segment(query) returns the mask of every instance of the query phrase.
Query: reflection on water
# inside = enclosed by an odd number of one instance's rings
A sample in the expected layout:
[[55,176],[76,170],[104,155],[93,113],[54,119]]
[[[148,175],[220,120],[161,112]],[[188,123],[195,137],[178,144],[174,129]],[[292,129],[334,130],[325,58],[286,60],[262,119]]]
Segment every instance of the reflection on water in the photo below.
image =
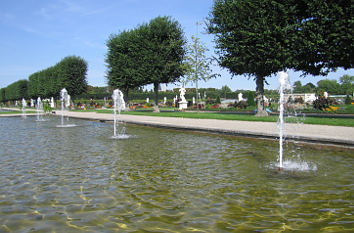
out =
[[0,232],[145,232],[228,232],[297,230],[314,232],[325,231],[353,231],[354,221],[354,205],[353,201],[354,177],[353,169],[354,159],[352,151],[341,152],[304,148],[297,145],[289,145],[285,148],[284,155],[290,161],[300,164],[307,164],[311,169],[289,169],[279,173],[273,164],[277,164],[278,143],[274,142],[201,134],[186,133],[145,127],[127,126],[127,133],[135,137],[125,140],[111,140],[113,125],[109,124],[71,119],[70,122],[78,126],[71,128],[56,128],[59,118],[50,118],[44,122],[36,122],[35,118],[29,117],[25,120],[20,118],[0,118]]

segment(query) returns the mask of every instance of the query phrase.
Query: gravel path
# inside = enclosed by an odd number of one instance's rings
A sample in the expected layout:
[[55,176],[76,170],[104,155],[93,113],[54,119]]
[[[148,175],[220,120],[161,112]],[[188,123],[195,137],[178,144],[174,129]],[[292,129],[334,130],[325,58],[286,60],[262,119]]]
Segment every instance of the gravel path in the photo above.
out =
[[[276,139],[279,137],[279,130],[276,123],[270,122],[237,121],[233,120],[198,119],[185,118],[169,117],[144,116],[129,115],[124,114],[120,116],[119,120],[128,123],[135,124],[184,130],[200,131],[226,134],[252,137]],[[354,149],[354,127],[316,125],[304,124],[295,124],[287,123],[285,126],[285,131],[286,139],[296,141],[311,143],[316,143],[349,147]],[[113,114],[104,114],[93,112],[78,112],[64,111],[64,115],[75,118],[87,119],[103,121],[113,121]],[[0,116],[0,117],[17,116],[22,114],[5,114]],[[57,111],[56,114],[60,115],[62,111]],[[29,115],[37,115],[35,114],[26,114]]]
[[[245,136],[275,139],[279,137],[279,130],[276,123],[270,122],[237,121],[231,120],[199,119],[168,117],[166,117],[127,115],[120,115],[120,120],[127,123],[169,128],[186,130],[201,131],[220,133]],[[285,126],[287,140],[292,140],[304,142],[312,142],[316,143],[340,145],[354,148],[354,127],[332,126],[319,125],[301,124],[293,124],[287,123]],[[104,114],[93,112],[70,112],[66,111],[65,115],[76,118],[89,119],[104,121],[113,121],[113,114]],[[61,111],[56,111],[59,116]]]

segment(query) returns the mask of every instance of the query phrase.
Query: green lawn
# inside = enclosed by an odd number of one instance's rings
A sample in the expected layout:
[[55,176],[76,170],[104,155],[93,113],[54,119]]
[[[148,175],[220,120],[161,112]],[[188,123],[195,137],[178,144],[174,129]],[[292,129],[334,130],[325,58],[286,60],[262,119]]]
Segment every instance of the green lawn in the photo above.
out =
[[[212,112],[214,113],[204,112],[164,112],[156,113],[149,111],[131,111],[127,112],[123,112],[120,114],[139,115],[169,117],[193,118],[198,119],[210,119],[231,120],[250,121],[273,122],[278,122],[278,116],[258,117],[253,116],[255,115],[235,114],[231,114]],[[345,126],[354,127],[354,118],[345,118],[311,117],[304,117],[306,118],[298,117],[286,117],[286,122],[310,124],[326,125],[339,126]],[[98,113],[113,113],[113,110],[97,110]]]

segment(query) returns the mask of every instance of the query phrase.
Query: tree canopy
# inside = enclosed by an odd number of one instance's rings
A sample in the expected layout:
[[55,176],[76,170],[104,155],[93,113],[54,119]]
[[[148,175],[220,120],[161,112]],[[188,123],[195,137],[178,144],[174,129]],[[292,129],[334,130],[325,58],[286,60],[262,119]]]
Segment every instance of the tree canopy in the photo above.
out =
[[168,83],[178,81],[184,74],[183,64],[185,53],[185,46],[186,42],[184,36],[183,31],[178,21],[173,20],[169,17],[158,17],[153,19],[147,24],[142,25],[139,30],[142,34],[143,42],[143,46],[141,49],[141,59],[145,62],[141,62],[143,74],[148,84],[153,84],[155,93],[155,111],[158,111],[158,88],[160,83]]
[[206,56],[208,49],[200,40],[201,39],[195,36],[191,36],[191,43],[188,44],[187,49],[187,54],[185,58],[184,64],[185,70],[185,78],[184,82],[186,83],[190,81],[195,82],[196,88],[196,98],[198,101],[198,81],[201,80],[206,81],[214,77],[218,76],[217,74],[213,73],[211,67],[212,63],[212,59]]
[[19,100],[23,98],[27,98],[28,96],[28,81],[24,79],[25,80],[20,80],[13,83],[2,89],[3,90],[1,95],[2,101],[11,100]]
[[39,97],[43,98],[58,97],[61,89],[65,87],[73,97],[77,96],[85,92],[87,89],[86,72],[87,74],[87,62],[80,57],[74,56],[67,56],[54,66],[48,68],[34,73],[29,76],[28,80],[20,80],[13,83],[2,89],[0,99],[1,101],[14,100],[18,100],[22,98],[35,98]]
[[185,54],[185,46],[186,42],[180,24],[176,21],[167,16],[163,17],[158,17],[153,19],[148,23],[143,24],[135,29],[122,32],[116,36],[112,36],[107,43],[109,49],[106,60],[108,64],[108,69],[107,76],[109,85],[120,88],[126,91],[130,88],[134,88],[148,84],[153,84],[155,92],[155,105],[158,111],[158,88],[160,83],[168,83],[178,81],[180,77],[184,75],[184,70],[182,66]]
[[252,0],[215,0],[211,13],[208,20],[208,32],[215,34],[216,48],[216,52],[219,57],[219,64],[223,67],[227,68],[233,75],[246,75],[255,77],[256,83],[256,94],[258,115],[267,115],[265,110],[263,97],[264,93],[264,83],[265,77],[292,66],[291,45],[293,38],[289,37],[296,29],[294,22],[295,18],[289,16],[293,15],[293,8],[288,5],[289,1],[282,1],[260,0],[256,1]]
[[135,30],[124,31],[116,35],[111,35],[109,39],[106,44],[108,48],[108,52],[106,57],[107,69],[107,78],[109,86],[123,90],[125,100],[127,103],[128,99],[129,89],[133,89],[147,83],[143,76],[141,70],[141,64],[140,66],[141,58],[140,49],[142,46],[141,36],[139,33],[138,29],[133,29]]
[[256,94],[258,114],[265,113],[263,99],[265,77],[286,69],[292,69],[314,75],[325,74],[339,67],[346,69],[353,67],[353,37],[354,33],[352,7],[351,1],[319,0],[308,1],[302,0],[287,0],[283,1],[265,0],[215,0],[208,21],[208,32],[215,34],[216,47],[220,65],[228,69],[235,75],[247,75],[255,77],[256,83]]
[[298,58],[294,68],[308,74],[318,75],[319,74],[326,74],[331,71],[335,71],[339,67],[346,69],[354,68],[354,58],[353,54],[354,48],[354,44],[353,37],[354,33],[353,2],[350,0],[313,0],[309,1],[303,0],[295,0],[292,4],[296,10],[297,38],[296,43],[294,43],[294,53]]

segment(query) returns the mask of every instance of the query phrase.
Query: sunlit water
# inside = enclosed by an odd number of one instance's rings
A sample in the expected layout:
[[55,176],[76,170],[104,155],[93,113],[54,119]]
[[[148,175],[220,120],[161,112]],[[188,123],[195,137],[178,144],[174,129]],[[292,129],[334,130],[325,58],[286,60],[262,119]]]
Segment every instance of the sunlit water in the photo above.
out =
[[278,142],[193,133],[127,125],[127,133],[135,136],[125,140],[111,140],[113,124],[69,119],[78,127],[56,128],[60,118],[54,117],[38,123],[34,117],[0,118],[0,232],[222,232],[272,232],[296,230],[314,232],[328,231],[333,232],[353,231],[354,223],[354,158],[353,151],[333,151],[295,145],[284,145],[284,162],[296,163],[295,169],[285,169],[279,173],[277,169]]

